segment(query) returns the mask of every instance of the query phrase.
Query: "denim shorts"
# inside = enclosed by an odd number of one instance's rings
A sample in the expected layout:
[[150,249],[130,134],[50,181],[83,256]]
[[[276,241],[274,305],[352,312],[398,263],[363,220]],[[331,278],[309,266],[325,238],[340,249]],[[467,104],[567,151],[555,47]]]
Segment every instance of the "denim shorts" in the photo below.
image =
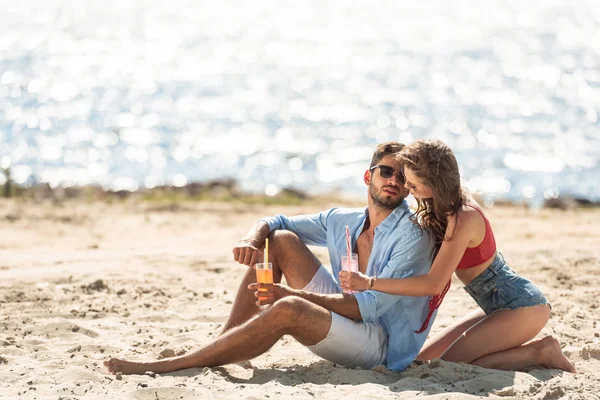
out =
[[464,288],[483,310],[488,315],[497,310],[515,309],[530,306],[550,304],[541,290],[530,281],[520,276],[510,269],[506,263],[502,254],[498,252],[491,265],[468,284]]

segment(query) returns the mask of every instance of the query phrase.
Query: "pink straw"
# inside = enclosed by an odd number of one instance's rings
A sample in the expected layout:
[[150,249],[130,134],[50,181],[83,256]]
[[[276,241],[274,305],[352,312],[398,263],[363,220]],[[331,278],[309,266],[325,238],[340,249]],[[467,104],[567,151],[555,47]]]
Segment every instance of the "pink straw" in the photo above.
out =
[[346,241],[347,247],[348,261],[348,265],[352,265],[350,264],[351,262],[351,242],[349,228],[347,224],[346,229]]

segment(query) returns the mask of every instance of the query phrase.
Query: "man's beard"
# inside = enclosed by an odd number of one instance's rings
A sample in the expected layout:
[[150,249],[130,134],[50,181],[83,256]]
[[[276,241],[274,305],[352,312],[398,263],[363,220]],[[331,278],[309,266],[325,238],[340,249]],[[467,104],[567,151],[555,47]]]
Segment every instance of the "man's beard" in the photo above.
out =
[[[383,192],[384,186],[378,192],[374,185],[370,184],[369,194],[375,205],[382,208],[389,209],[394,209],[400,205],[404,201],[404,197],[399,194],[395,198]],[[400,189],[394,187],[394,190],[400,192]]]

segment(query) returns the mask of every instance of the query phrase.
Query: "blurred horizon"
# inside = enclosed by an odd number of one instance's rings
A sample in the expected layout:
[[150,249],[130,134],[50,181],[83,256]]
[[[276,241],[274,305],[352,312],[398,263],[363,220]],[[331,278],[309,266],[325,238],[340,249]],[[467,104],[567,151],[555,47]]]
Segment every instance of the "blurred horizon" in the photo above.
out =
[[274,195],[288,187],[316,194],[327,192],[364,193],[362,177],[377,143],[392,140],[408,143],[421,138],[438,138],[451,146],[457,156],[465,186],[486,199],[524,199],[533,204],[564,195],[600,201],[600,121],[600,10],[589,1],[493,1],[484,3],[429,1],[417,4],[389,1],[377,2],[291,2],[259,1],[243,5],[236,2],[77,1],[0,1],[3,24],[0,28],[0,168],[10,168],[13,180],[24,187],[43,182],[56,186],[96,184],[115,191],[234,178],[245,191]]

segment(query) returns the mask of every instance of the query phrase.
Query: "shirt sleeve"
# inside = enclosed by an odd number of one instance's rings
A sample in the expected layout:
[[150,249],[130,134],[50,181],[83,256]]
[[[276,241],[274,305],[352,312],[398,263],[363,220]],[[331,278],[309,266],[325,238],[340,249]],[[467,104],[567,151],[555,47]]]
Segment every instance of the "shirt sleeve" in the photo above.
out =
[[[431,253],[432,247],[429,240],[426,235],[417,235],[413,240],[407,241],[403,241],[402,245],[397,245],[395,250],[390,259],[382,271],[378,278],[403,278],[425,274],[431,266]],[[364,322],[374,322],[404,296],[389,294],[373,290],[369,290],[361,292],[354,295],[358,303],[361,317]]]
[[271,217],[267,217],[260,219],[269,225],[270,231],[279,230],[288,230],[295,233],[303,243],[308,245],[323,246],[327,246],[327,229],[330,216],[336,209],[331,209],[317,214],[289,217],[280,214]]

